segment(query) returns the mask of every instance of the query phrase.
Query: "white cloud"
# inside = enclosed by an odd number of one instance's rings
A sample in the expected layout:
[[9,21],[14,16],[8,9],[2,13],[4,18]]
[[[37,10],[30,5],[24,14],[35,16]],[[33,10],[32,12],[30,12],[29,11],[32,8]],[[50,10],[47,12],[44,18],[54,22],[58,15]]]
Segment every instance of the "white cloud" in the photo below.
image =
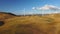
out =
[[35,8],[36,7],[32,7],[33,11]]
[[32,7],[32,10],[39,13],[47,14],[56,13],[60,13],[60,8],[56,6],[52,5],[46,5],[48,4],[45,5],[41,7]]
[[52,5],[46,5],[48,4],[45,5],[41,7],[34,7],[31,9],[40,10],[60,10],[60,8],[57,7]]

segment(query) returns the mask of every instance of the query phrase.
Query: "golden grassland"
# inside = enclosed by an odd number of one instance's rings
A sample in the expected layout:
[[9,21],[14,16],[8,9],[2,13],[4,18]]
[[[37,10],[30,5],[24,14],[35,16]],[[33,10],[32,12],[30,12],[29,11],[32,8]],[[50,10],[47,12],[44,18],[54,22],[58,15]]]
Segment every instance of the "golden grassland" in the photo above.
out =
[[[33,16],[15,16],[11,18],[6,19],[2,19],[4,20],[3,23],[4,21],[4,25],[0,26],[0,34],[60,34],[60,14],[49,14],[51,15],[40,16],[34,15],[36,16],[31,15]],[[4,16],[1,15],[1,19],[3,17],[6,18]],[[9,17],[11,17],[10,15]],[[6,15],[5,14],[5,16],[6,16]],[[7,15],[7,17],[8,17],[8,16]]]

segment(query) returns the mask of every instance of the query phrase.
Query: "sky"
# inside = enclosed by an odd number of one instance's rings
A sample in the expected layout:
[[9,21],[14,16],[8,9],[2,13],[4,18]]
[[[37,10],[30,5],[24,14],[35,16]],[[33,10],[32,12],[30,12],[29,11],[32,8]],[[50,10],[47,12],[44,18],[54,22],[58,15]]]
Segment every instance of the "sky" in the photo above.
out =
[[[59,7],[60,7],[60,0],[0,0],[0,12],[10,12],[16,14],[20,14],[18,15],[24,14],[24,10],[26,14],[31,14],[35,13],[33,14],[37,13],[41,13],[41,11],[35,10],[33,10],[35,6],[36,7],[41,7],[48,4],[49,5],[53,5]],[[32,10],[32,8],[33,8],[33,9]]]

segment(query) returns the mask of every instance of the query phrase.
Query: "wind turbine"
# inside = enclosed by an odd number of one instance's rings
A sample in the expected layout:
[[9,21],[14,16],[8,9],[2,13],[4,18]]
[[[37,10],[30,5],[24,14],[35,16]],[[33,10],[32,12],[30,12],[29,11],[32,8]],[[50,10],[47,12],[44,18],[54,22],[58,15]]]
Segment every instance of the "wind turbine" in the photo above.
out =
[[24,15],[25,17],[25,8],[23,9]]
[[33,10],[32,15],[33,16],[35,11],[35,7],[33,7],[32,10]]

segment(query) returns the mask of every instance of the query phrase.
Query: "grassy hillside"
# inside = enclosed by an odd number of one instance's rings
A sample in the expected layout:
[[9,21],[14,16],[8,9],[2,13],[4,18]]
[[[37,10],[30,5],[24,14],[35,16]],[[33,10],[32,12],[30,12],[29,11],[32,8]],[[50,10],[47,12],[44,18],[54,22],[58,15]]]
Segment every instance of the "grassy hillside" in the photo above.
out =
[[5,19],[4,21],[4,25],[0,26],[0,34],[60,34],[60,14],[51,14],[42,16],[37,15],[33,15],[21,16],[16,16],[12,18]]
[[0,21],[4,21],[6,19],[11,18],[17,16],[15,14],[3,12],[0,12]]

